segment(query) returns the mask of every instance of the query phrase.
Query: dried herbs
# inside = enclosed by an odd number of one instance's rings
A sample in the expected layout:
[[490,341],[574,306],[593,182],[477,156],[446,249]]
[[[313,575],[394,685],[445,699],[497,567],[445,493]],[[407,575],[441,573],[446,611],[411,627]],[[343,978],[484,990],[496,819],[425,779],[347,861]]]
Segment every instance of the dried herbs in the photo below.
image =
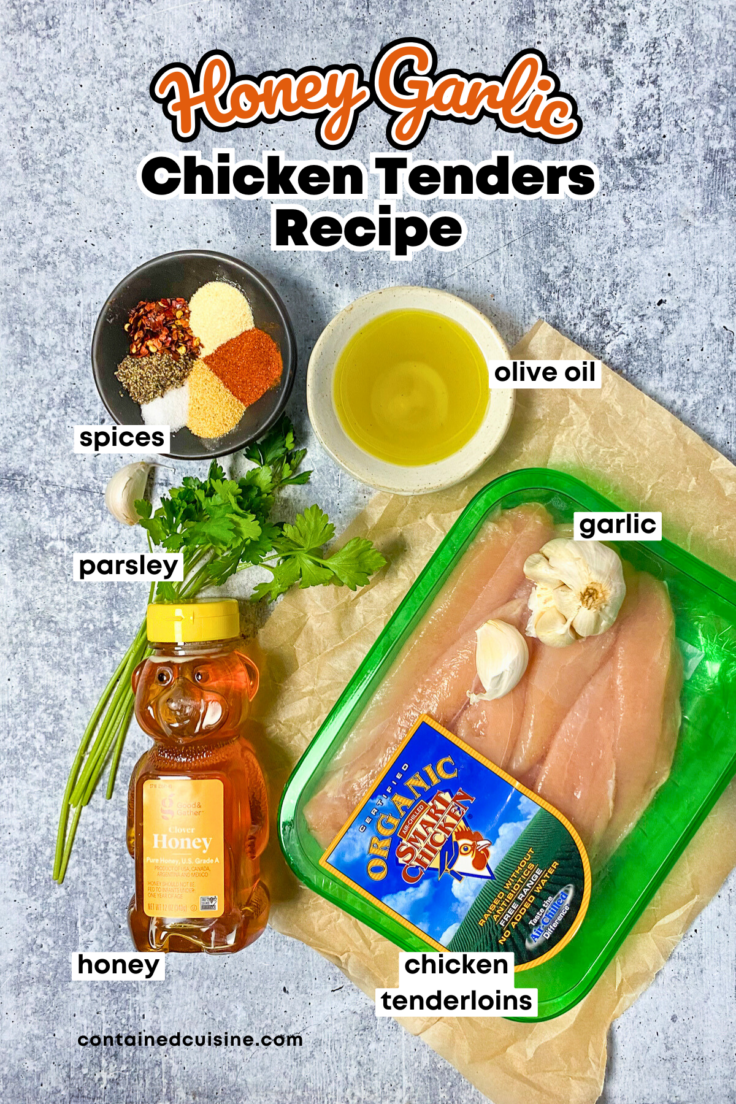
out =
[[186,380],[196,362],[195,358],[188,355],[176,357],[168,352],[141,357],[129,355],[119,365],[115,374],[135,402],[143,405],[163,396],[172,388],[180,387]]

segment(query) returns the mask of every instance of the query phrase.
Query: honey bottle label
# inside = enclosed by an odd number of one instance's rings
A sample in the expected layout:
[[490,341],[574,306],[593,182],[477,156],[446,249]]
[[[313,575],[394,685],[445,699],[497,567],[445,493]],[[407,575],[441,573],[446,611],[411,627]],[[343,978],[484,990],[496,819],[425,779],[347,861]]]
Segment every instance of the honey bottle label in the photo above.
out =
[[220,779],[149,779],[143,785],[143,912],[150,917],[187,918],[217,917],[224,913],[224,788]]

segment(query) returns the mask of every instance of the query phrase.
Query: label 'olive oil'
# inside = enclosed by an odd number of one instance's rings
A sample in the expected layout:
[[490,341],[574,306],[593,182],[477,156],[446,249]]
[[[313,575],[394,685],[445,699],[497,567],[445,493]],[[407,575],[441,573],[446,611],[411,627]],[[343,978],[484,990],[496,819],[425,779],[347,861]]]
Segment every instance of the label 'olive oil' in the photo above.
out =
[[351,338],[338,359],[334,380],[334,400],[338,417],[347,435],[366,452],[384,461],[405,466],[425,465],[444,459],[459,451],[479,430],[489,402],[489,375],[486,361],[477,343],[461,325],[438,313],[416,309],[402,309],[384,313],[370,322]]

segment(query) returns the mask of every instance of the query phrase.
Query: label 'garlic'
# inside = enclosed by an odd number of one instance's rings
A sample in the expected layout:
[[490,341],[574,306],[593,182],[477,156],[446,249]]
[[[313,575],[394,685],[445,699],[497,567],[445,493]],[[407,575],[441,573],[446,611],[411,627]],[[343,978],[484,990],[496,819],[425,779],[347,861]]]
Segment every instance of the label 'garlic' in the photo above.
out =
[[528,646],[524,638],[514,626],[500,620],[489,620],[476,631],[477,642],[476,649],[476,666],[479,679],[484,688],[485,693],[476,695],[468,691],[468,697],[471,703],[494,700],[504,696],[516,686],[526,670],[529,658]]
[[152,465],[144,462],[136,462],[127,465],[114,474],[108,483],[105,493],[105,504],[110,513],[121,523],[132,526],[138,524],[139,516],[134,504],[136,500],[140,500],[144,498],[149,473]]
[[530,616],[526,634],[538,638],[545,644],[557,647],[567,646],[582,638],[603,633],[615,622],[626,592],[621,562],[616,552],[600,542],[556,538],[545,544],[541,551],[530,556],[524,564],[524,573],[535,585],[529,599]]

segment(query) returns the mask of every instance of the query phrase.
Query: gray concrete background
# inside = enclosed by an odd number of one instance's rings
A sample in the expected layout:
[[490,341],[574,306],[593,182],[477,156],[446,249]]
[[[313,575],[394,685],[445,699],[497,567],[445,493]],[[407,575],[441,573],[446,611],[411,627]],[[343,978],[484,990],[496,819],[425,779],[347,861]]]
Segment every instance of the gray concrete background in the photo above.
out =
[[[301,369],[290,410],[310,448],[314,483],[294,496],[294,504],[320,501],[341,528],[369,494],[336,470],[310,437],[304,406],[304,369],[315,338],[337,310],[366,290],[408,281],[450,289],[488,313],[510,344],[540,315],[602,358],[734,460],[733,101],[733,8],[708,0],[657,0],[634,7],[620,2],[463,0],[252,3],[98,0],[93,3],[7,0],[2,15],[6,165],[2,175],[3,321],[2,577],[6,643],[1,761],[4,834],[2,1099],[22,1104],[51,1101],[162,1104],[206,1100],[284,1104],[479,1104],[482,1098],[454,1070],[392,1021],[376,1020],[368,1001],[310,949],[270,932],[252,949],[230,960],[172,957],[165,985],[71,984],[70,950],[124,948],[133,870],[124,849],[124,785],[108,806],[98,794],[85,817],[67,883],[59,890],[49,879],[58,803],[76,744],[98,693],[141,617],[145,594],[139,586],[81,587],[70,582],[72,552],[93,548],[140,549],[140,533],[123,531],[103,511],[103,489],[119,460],[73,456],[72,425],[106,420],[89,372],[89,342],[97,313],[111,286],[141,261],[172,249],[209,246],[244,258],[272,279],[288,305],[299,337]],[[456,202],[470,229],[463,250],[443,256],[427,250],[409,266],[391,266],[385,254],[272,254],[267,203],[148,202],[134,183],[137,163],[149,150],[174,148],[168,125],[146,91],[153,73],[168,60],[195,62],[206,49],[225,47],[243,71],[356,61],[367,70],[382,43],[408,33],[430,39],[445,66],[498,72],[519,49],[536,44],[578,102],[585,126],[581,139],[557,153],[521,137],[497,134],[489,121],[471,128],[433,122],[420,150],[426,157],[479,160],[495,149],[512,149],[517,157],[589,157],[601,168],[602,192],[594,202]],[[607,1104],[667,1104],[736,1101],[733,879],[695,924],[655,983],[611,1031]],[[80,1031],[301,1031],[301,1051],[85,1051],[74,1043]],[[231,140],[243,157],[278,148],[295,158],[321,157],[309,121],[236,132]],[[384,115],[374,108],[362,115],[348,155],[367,161],[371,150],[385,150]],[[120,770],[124,782],[145,741],[133,731]],[[210,153],[218,138],[204,130],[195,147]],[[178,482],[186,465],[173,463],[162,478]]]

